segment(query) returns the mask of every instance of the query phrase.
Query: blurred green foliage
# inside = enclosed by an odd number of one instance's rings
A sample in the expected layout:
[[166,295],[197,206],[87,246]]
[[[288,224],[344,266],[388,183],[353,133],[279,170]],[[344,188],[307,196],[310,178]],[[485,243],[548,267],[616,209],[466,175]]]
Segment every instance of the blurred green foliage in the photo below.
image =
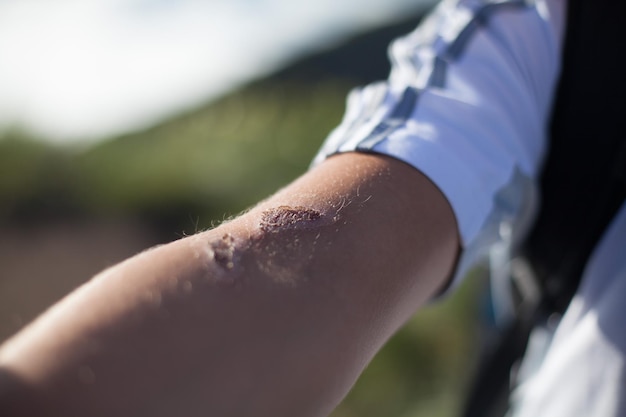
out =
[[[89,198],[89,206],[100,207],[134,209],[150,206],[165,206],[174,201],[194,201],[214,210],[216,214],[224,210],[239,210],[271,193],[304,170],[324,137],[340,118],[346,88],[334,83],[313,88],[301,85],[257,85],[226,98],[197,112],[185,115],[146,131],[107,142],[76,157],[76,166],[82,177],[81,184],[87,187],[80,192]],[[97,193],[87,192],[91,187],[98,189]]]
[[195,111],[184,114],[144,131],[108,140],[86,149],[48,145],[15,131],[6,132],[0,140],[0,196],[3,202],[3,210],[0,214],[5,219],[27,208],[44,210],[57,207],[92,213],[137,213],[192,209],[201,217],[199,227],[207,227],[226,213],[236,213],[271,193],[305,170],[323,139],[338,122],[343,112],[345,95],[349,87],[346,83],[332,82],[316,85],[288,82],[267,84],[258,83]]
[[[193,232],[240,211],[268,195],[304,171],[324,138],[340,120],[350,83],[336,80],[315,83],[281,82],[257,83],[202,108],[173,118],[147,130],[111,139],[85,149],[49,145],[16,131],[7,132],[0,141],[0,221],[6,222],[29,213],[34,216],[51,211],[89,216],[158,216],[164,213],[176,219],[179,234]],[[368,368],[346,400],[334,413],[332,417],[435,417],[454,416],[459,406],[473,352],[475,285],[465,285],[452,299],[429,308],[410,321],[388,344]]]

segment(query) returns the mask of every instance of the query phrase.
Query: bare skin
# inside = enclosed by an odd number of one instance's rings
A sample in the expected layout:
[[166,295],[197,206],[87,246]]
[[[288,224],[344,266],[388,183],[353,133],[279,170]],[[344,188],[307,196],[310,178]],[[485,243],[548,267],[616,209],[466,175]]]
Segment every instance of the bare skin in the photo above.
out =
[[331,158],[241,217],[215,229],[146,251],[102,273],[60,302],[0,349],[0,416],[236,416],[311,417],[328,415],[348,391],[371,357],[411,314],[444,287],[452,271],[459,244],[453,212],[439,190],[419,172],[401,162],[381,156],[346,154]]

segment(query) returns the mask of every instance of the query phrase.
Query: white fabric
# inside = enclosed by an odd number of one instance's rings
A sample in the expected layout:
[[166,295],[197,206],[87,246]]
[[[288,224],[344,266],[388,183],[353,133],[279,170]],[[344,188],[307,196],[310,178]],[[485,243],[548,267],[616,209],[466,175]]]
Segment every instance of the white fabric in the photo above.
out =
[[[536,178],[546,147],[546,128],[552,97],[559,71],[564,7],[561,0],[538,0],[531,6],[519,1],[502,2],[494,7],[493,2],[462,1],[458,4],[444,0],[416,31],[394,42],[390,50],[393,68],[388,82],[376,84],[351,92],[344,121],[328,138],[315,161],[319,162],[330,154],[358,149],[390,155],[417,167],[439,187],[453,206],[465,250],[456,276],[461,277],[491,243],[502,239],[501,232],[505,229],[525,227],[515,223],[516,219],[527,219],[531,198],[517,198],[516,193],[501,191],[513,186],[519,188],[517,194],[534,195],[532,182],[523,178]],[[460,56],[450,56],[449,50],[475,15],[486,8],[493,10],[472,33]],[[405,121],[392,114],[408,86],[418,91],[417,104]],[[446,63],[445,85],[432,85],[429,81],[437,59]],[[371,134],[379,128],[381,139],[372,143]],[[514,201],[497,201],[498,194],[512,196]],[[359,146],[364,140],[369,145]]]
[[581,287],[557,329],[552,341],[546,340],[548,346],[535,346],[528,352],[523,365],[534,369],[523,369],[526,374],[524,380],[513,395],[513,417],[601,417],[626,416],[626,383],[625,376],[626,334],[625,329],[626,311],[626,202],[590,259],[584,274]]
[[[496,291],[505,294],[508,281],[507,266],[511,249],[527,230],[537,205],[535,181],[546,149],[546,127],[559,72],[565,20],[565,0],[508,1],[461,0],[442,2],[416,31],[394,42],[390,49],[392,71],[389,80],[351,92],[344,121],[329,135],[314,164],[335,153],[356,150],[386,154],[409,163],[427,175],[444,193],[455,213],[464,249],[460,260],[455,282],[483,256],[488,255],[496,277]],[[626,239],[626,204],[605,238],[595,251],[585,274],[582,287],[553,338],[535,333],[536,354],[525,360],[526,380],[515,393],[514,417],[626,416],[624,370],[626,336],[621,321],[626,313]]]

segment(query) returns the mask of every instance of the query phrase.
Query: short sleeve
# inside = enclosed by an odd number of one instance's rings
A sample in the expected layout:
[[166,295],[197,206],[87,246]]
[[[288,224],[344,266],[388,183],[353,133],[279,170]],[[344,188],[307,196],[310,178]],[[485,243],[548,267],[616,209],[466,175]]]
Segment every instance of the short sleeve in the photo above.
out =
[[349,96],[344,120],[327,138],[314,163],[336,153],[355,151],[384,154],[406,162],[428,176],[447,198],[455,214],[463,247],[457,273],[458,278],[483,255],[509,248],[528,226],[536,203],[535,183],[546,148],[547,129],[552,101],[559,73],[565,10],[564,0],[507,1],[461,0],[441,2],[414,32],[393,42],[389,50],[392,67],[388,80],[354,90]]

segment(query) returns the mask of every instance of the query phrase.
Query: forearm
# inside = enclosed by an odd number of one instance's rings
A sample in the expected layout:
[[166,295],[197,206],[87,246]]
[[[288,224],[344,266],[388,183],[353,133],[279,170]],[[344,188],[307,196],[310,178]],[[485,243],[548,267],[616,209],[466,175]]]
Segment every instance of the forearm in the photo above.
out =
[[417,307],[441,288],[451,271],[458,245],[453,216],[445,200],[432,184],[411,167],[385,158],[360,155],[344,155],[333,158],[241,217],[215,229],[146,252],[101,274],[55,307],[0,351],[0,365],[20,382],[6,384],[17,387],[11,396],[24,415],[49,414],[56,409],[60,415],[121,416],[221,415],[254,416],[321,416],[327,414],[347,392],[360,372],[385,340]]

